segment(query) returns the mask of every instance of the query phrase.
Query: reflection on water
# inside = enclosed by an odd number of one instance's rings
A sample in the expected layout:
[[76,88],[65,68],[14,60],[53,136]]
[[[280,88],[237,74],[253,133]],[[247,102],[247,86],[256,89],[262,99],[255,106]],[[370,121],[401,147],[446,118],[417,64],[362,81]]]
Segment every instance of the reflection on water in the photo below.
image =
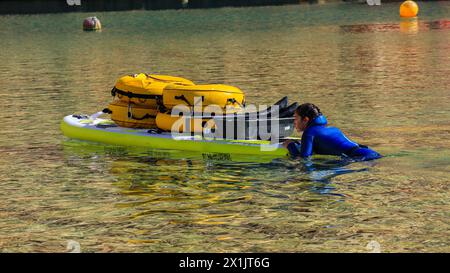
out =
[[[400,20],[397,4],[386,4],[375,10],[365,5],[338,4],[180,11],[145,11],[98,13],[105,29],[97,33],[84,33],[79,24],[87,14],[59,14],[32,16],[1,16],[0,21],[1,114],[0,158],[0,250],[5,251],[65,252],[68,240],[78,241],[83,252],[102,251],[161,252],[176,251],[314,251],[367,251],[366,246],[372,240],[379,242],[383,251],[448,251],[448,228],[450,145],[448,138],[450,132],[449,91],[450,57],[449,2],[421,3],[421,16],[415,20]],[[108,104],[111,86],[119,76],[140,71],[170,74],[187,77],[198,83],[215,82],[236,85],[245,91],[251,103],[268,104],[286,95],[293,101],[312,102],[319,106],[333,125],[339,127],[354,140],[368,145],[386,156],[379,161],[350,163],[333,157],[318,157],[306,162],[264,158],[227,161],[211,160],[195,153],[114,147],[63,139],[58,124],[64,115],[75,112],[94,113]]]
[[418,32],[419,30],[419,25],[418,20],[417,18],[413,18],[409,20],[402,20],[400,23],[400,31],[404,33],[409,33],[414,34]]
[[450,29],[450,20],[439,20],[427,22],[419,22],[419,20],[416,16],[415,18],[401,19],[400,23],[383,23],[367,24],[345,25],[341,25],[340,28],[343,32],[356,33],[376,32],[397,31],[405,32],[410,33],[418,33],[419,27],[423,30],[441,30]]

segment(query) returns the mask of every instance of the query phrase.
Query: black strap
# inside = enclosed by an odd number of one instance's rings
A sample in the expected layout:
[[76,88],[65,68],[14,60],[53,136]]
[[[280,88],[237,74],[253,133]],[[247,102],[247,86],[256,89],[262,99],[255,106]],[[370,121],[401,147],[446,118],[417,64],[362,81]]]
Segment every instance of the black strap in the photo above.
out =
[[99,128],[105,129],[106,128],[110,128],[119,127],[115,124],[97,124],[96,127]]
[[[174,98],[178,100],[182,100],[187,103],[188,106],[192,106],[191,105],[190,103],[184,95],[179,95],[181,96],[175,96]],[[201,96],[202,101],[203,103],[205,99],[204,96]]]
[[137,94],[127,91],[123,91],[118,89],[114,87],[111,91],[111,94],[113,97],[117,95],[117,94],[120,95],[125,96],[129,98],[133,98],[148,99],[157,99],[163,96],[158,95],[144,94]]
[[140,117],[137,117],[132,114],[131,115],[129,118],[137,120],[142,120],[150,118],[156,118],[156,116],[152,115],[151,115],[147,113],[148,114],[146,114],[142,117],[138,118]]
[[[138,117],[134,116],[132,112],[130,111],[128,111],[128,118],[134,119],[137,120],[141,120],[151,118],[156,118],[156,116],[148,114],[148,113],[146,114],[142,117]],[[103,113],[108,114],[112,114],[112,111],[110,109],[106,108],[102,110]]]
[[147,133],[152,134],[161,134],[163,131],[161,129],[157,128],[155,129],[149,129],[147,132]]
[[129,109],[128,114],[128,118],[136,120],[142,120],[150,118],[156,118],[156,116],[152,115],[151,115],[147,113],[143,116],[141,117],[137,117],[132,113],[131,109]]
[[187,103],[187,105],[191,106],[189,105],[191,105],[189,101],[188,101],[184,95],[179,95],[181,96],[175,96],[174,98],[178,100],[182,100]]
[[[175,96],[174,98],[178,100],[182,100],[187,103],[188,106],[191,106],[190,102],[187,99],[184,95],[179,95],[181,96]],[[239,103],[235,98],[230,98],[226,100],[228,101],[226,102],[230,102],[232,104],[237,103],[240,107],[244,107],[243,104]],[[204,96],[201,96],[202,100],[203,103],[205,100]]]
[[230,98],[226,101],[229,102],[233,103],[231,104],[237,103],[241,108],[245,106],[245,103],[244,106],[240,103],[234,98]]
[[75,114],[71,116],[78,119],[87,119],[90,117],[86,115],[79,115]]
[[156,118],[156,116],[152,115],[151,115],[147,113],[142,117],[137,117],[133,115],[132,110],[132,106],[131,108],[132,103],[129,103],[128,106],[128,110],[127,115],[129,119],[141,120],[151,118]]

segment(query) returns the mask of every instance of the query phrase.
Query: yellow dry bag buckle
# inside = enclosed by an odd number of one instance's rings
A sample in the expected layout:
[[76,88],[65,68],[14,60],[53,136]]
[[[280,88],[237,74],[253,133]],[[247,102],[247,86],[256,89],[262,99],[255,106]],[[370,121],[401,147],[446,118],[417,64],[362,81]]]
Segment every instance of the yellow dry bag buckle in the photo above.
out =
[[146,119],[144,118],[149,118],[148,114],[145,114],[143,117],[139,118],[133,115],[132,108],[132,103],[129,103],[128,105],[128,109],[127,113],[128,119],[141,120]]
[[131,103],[128,103],[128,107],[127,114],[128,119],[133,119],[133,117]]

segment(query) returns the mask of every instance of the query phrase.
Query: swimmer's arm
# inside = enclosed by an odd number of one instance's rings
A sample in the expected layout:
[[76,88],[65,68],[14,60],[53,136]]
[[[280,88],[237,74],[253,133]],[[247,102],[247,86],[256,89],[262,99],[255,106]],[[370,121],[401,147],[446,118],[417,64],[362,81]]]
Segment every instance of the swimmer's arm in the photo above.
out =
[[305,135],[305,133],[302,137],[300,148],[300,157],[305,158],[312,156],[313,150],[314,135]]
[[297,157],[300,153],[300,148],[301,144],[297,141],[292,140],[288,140],[283,143],[283,146],[288,150],[291,157]]

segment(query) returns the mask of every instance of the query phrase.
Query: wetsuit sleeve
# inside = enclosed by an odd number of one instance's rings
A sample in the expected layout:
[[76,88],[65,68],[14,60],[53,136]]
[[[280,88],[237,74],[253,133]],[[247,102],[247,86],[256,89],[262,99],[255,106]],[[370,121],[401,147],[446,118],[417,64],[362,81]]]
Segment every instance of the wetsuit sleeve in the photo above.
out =
[[313,146],[314,136],[312,135],[303,134],[301,142],[300,157],[305,158],[311,156],[313,152]]

